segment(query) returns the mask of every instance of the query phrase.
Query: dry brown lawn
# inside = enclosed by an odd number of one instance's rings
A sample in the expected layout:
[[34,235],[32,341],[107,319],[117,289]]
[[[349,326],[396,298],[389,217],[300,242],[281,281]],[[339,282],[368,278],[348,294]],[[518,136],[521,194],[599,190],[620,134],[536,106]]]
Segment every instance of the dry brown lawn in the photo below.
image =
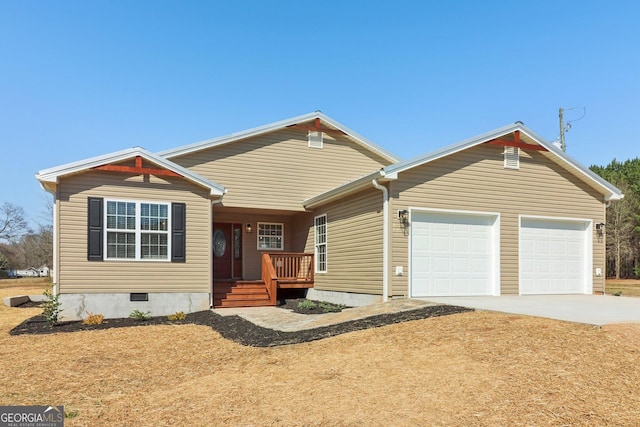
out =
[[632,279],[607,279],[605,288],[607,295],[612,295],[618,293],[622,296],[631,297],[640,297],[640,280]]
[[[474,312],[421,320],[346,334],[314,342],[274,348],[249,348],[224,339],[208,327],[192,325],[164,325],[34,336],[9,336],[8,331],[23,320],[38,313],[38,309],[1,308],[0,313],[0,405],[64,405],[66,412],[75,416],[66,420],[66,426],[161,426],[165,425],[314,426],[384,426],[390,425],[449,426],[640,426],[640,325],[623,325],[600,328],[551,320],[486,312]],[[15,290],[0,286],[0,298]]]

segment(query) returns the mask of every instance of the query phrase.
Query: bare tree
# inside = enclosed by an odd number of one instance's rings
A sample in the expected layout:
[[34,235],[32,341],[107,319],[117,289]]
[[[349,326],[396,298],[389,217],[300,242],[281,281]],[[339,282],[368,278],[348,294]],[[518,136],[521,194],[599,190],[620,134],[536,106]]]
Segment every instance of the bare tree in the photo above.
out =
[[9,202],[6,202],[0,206],[0,240],[13,241],[20,237],[24,234],[29,231],[28,224],[26,218],[26,214],[23,208],[15,205]]
[[633,245],[633,236],[635,227],[635,217],[637,209],[637,202],[635,196],[628,186],[623,181],[616,184],[625,193],[625,197],[621,200],[613,202],[607,210],[606,240],[607,242],[607,257],[614,266],[616,279],[621,278],[621,267],[631,262],[634,258],[636,250],[635,245]]

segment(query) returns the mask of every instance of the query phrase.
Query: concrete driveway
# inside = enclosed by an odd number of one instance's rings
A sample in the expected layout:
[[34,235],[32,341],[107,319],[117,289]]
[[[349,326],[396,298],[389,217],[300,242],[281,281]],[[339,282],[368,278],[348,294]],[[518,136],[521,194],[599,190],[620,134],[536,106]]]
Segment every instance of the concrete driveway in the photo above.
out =
[[419,299],[445,304],[454,305],[476,309],[544,317],[560,320],[597,325],[602,325],[614,323],[631,323],[640,322],[640,298],[634,298],[596,295],[552,295],[518,296],[505,296],[455,297],[427,297]]

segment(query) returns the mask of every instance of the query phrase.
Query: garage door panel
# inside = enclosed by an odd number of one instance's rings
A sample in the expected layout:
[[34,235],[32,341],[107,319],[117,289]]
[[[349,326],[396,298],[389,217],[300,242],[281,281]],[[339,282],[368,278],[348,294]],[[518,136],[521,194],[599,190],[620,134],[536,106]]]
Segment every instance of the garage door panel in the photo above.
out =
[[412,214],[411,249],[411,268],[412,296],[479,295],[490,295],[493,277],[492,266],[496,256],[492,241],[496,217],[485,217],[474,215],[429,213],[420,212]]
[[472,270],[471,269],[469,264],[470,262],[469,258],[465,257],[459,257],[457,256],[452,258],[453,262],[452,266],[454,271],[460,273],[468,273]]
[[450,240],[448,236],[434,236],[431,240],[433,243],[433,250],[438,251],[449,251],[449,242]]
[[450,270],[450,261],[448,257],[434,257],[432,260],[433,265],[433,269],[432,271],[437,274],[438,273],[448,273]]
[[573,221],[546,219],[529,219],[523,218],[521,222],[520,235],[520,294],[555,294],[584,293],[586,288],[587,253],[586,249],[588,224],[584,221]]
[[471,267],[470,271],[474,272],[481,275],[485,278],[490,272],[490,266],[485,258],[481,258],[473,257],[471,260]]
[[453,252],[458,253],[462,252],[467,254],[470,250],[470,244],[469,239],[461,237],[454,237],[453,240]]

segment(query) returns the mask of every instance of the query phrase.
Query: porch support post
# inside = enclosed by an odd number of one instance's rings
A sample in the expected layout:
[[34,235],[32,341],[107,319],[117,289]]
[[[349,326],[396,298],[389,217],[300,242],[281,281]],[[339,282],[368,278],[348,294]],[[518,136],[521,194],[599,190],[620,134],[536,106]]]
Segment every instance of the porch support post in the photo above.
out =
[[375,177],[372,181],[372,185],[383,193],[383,287],[382,291],[383,295],[383,302],[388,302],[389,279],[388,281],[389,265],[389,214],[388,216],[389,208],[388,206],[389,202],[389,196],[388,189],[383,185],[379,184]]

